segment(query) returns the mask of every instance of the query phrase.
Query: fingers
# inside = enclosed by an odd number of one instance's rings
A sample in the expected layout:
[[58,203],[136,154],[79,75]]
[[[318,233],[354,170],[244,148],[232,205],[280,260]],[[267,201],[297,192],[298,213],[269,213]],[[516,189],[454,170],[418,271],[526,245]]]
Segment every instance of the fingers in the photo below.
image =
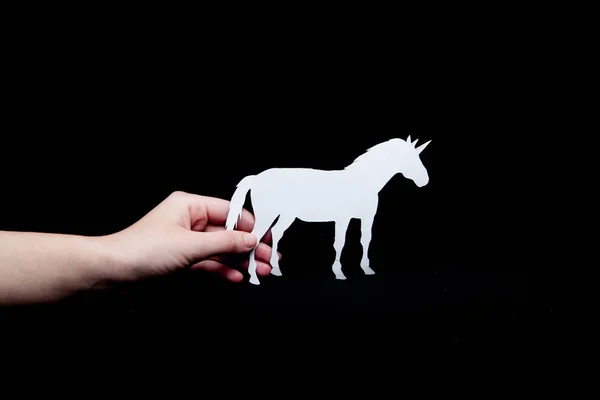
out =
[[[271,272],[272,266],[270,265],[270,261],[272,249],[268,245],[261,243],[256,247],[255,258],[257,265],[257,274],[263,276],[268,276]],[[223,255],[213,257],[212,260],[232,268],[237,268],[248,269],[249,261],[246,255],[238,255],[245,258],[238,258],[237,255]],[[281,255],[279,253],[279,259],[281,259]]]
[[271,245],[272,243],[272,234],[270,228],[265,235],[261,240],[263,242]]
[[[231,263],[219,257],[206,261],[211,261],[217,264],[229,269],[237,270],[241,269],[248,270],[249,263],[249,259],[242,260],[238,262]],[[269,263],[256,259],[257,267],[257,274],[264,276],[268,276],[271,272],[272,268]],[[205,269],[204,267],[205,265],[203,261],[192,266],[191,269],[196,269],[200,268]]]
[[[228,263],[221,259],[211,259],[213,260],[208,260],[220,265],[223,267],[230,269],[235,270],[241,269],[248,270],[249,264],[249,260],[247,259],[243,260],[240,262],[233,264]],[[256,261],[257,265],[257,273],[262,276],[268,276],[271,272],[271,267],[269,263],[261,261],[257,259]],[[196,269],[200,268],[205,269],[204,266],[205,266],[204,261],[199,263],[198,263],[191,267],[192,269]]]
[[[224,231],[226,227],[222,226],[212,225],[208,225],[204,228],[204,232],[211,232]],[[262,237],[261,242],[269,244],[273,244],[273,235],[271,234],[271,230],[269,229],[266,234]],[[247,232],[252,232],[252,229],[247,230],[243,229],[236,228],[236,230],[239,230]]]
[[[257,269],[256,271],[258,275],[262,276],[266,276],[270,275],[272,268],[270,264],[260,261],[257,259],[256,261],[257,265]],[[245,260],[241,262],[241,267],[247,270],[249,265],[249,260]]]
[[[268,239],[266,235],[263,239],[262,243],[260,243],[256,249],[256,259],[264,262],[269,263],[271,259],[271,252],[272,250],[270,244],[266,239]],[[209,225],[203,230],[206,232],[215,232],[224,231],[225,227],[221,226]],[[280,260],[281,258],[281,253],[277,252]],[[271,236],[269,231],[269,233],[269,239]]]
[[[215,260],[228,265],[238,265],[245,260],[247,261],[249,255],[245,254],[230,254],[228,255],[224,255],[213,257],[211,258]],[[272,249],[267,245],[262,243],[257,246],[255,254],[255,258],[256,260],[270,265]],[[278,252],[278,259],[281,260],[281,256]]]
[[247,232],[222,230],[213,232],[202,232],[186,231],[186,238],[183,250],[186,258],[197,261],[217,255],[228,254],[238,254],[247,253],[255,247],[257,240],[255,236]]
[[[255,257],[258,261],[262,261],[268,264],[270,264],[270,262],[272,254],[272,248],[266,244],[264,243],[260,243],[257,247],[255,253]],[[280,260],[281,259],[281,255],[278,251],[278,259]]]
[[[203,230],[210,225],[224,227],[229,211],[230,201],[218,198],[197,195],[183,192],[175,192],[171,196],[174,200],[187,205],[190,212],[191,226],[199,230]],[[253,215],[247,210],[243,208],[241,217],[237,220],[236,230],[251,232],[254,227],[255,219]],[[261,240],[266,243],[272,243],[272,235],[270,229]]]
[[223,264],[219,262],[212,260],[205,260],[196,264],[191,267],[192,270],[203,270],[207,272],[216,273],[222,276],[226,279],[232,282],[239,282],[243,281],[243,274],[235,269],[230,268]]
[[[208,218],[208,223],[213,225],[224,226],[229,212],[230,202],[226,200],[217,198],[207,197],[203,197],[206,207]],[[251,232],[254,226],[255,220],[254,216],[247,210],[243,208],[241,218],[237,220],[236,229],[248,232]]]
[[[219,262],[214,260],[204,260],[192,266],[190,270],[202,270],[206,272],[218,274],[231,282],[237,283],[242,282],[244,278],[242,273]],[[257,261],[257,274],[261,276],[268,276],[271,271],[271,267],[267,264]],[[247,261],[241,265],[244,269],[248,269],[248,263]]]
[[[230,202],[226,200],[212,197],[203,196],[182,192],[176,192],[171,196],[177,201],[186,203],[190,211],[191,223],[192,227],[199,221],[202,229],[208,224],[224,226],[229,212]],[[238,220],[236,229],[250,232],[254,225],[254,216],[248,211],[243,209],[241,218]]]

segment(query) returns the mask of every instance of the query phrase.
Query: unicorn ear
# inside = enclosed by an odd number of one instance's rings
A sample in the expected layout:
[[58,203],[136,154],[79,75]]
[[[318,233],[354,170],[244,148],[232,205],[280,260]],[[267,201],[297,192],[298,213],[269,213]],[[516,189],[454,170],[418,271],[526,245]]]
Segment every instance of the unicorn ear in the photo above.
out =
[[431,141],[431,140],[423,144],[417,148],[416,149],[419,155],[425,148],[426,148]]
[[411,144],[411,137],[410,134],[406,140],[407,143],[410,144]]
[[413,143],[412,141],[412,146],[415,147],[417,142],[418,142],[418,137]]

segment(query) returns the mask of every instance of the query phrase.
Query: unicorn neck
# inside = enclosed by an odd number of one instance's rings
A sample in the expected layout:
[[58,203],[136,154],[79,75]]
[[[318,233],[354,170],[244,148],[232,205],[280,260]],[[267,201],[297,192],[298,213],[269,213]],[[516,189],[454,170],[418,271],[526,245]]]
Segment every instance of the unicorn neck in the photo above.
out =
[[367,188],[377,192],[381,191],[387,184],[398,172],[398,171],[384,164],[360,164],[356,165],[350,165],[344,170],[348,173],[352,174],[359,185],[363,188]]

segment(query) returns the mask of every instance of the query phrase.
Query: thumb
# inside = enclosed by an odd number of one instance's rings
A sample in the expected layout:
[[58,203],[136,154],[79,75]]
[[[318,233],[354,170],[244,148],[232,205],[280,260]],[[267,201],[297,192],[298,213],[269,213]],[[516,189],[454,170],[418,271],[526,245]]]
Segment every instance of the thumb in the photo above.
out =
[[213,232],[190,232],[187,248],[189,252],[189,256],[199,260],[218,255],[226,254],[245,253],[249,252],[257,245],[257,237],[247,232],[231,230],[222,230]]

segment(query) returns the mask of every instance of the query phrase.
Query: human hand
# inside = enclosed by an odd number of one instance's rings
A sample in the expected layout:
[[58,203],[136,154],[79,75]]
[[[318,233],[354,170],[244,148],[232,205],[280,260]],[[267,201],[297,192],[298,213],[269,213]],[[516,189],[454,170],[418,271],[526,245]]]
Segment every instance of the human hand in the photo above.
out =
[[[147,277],[167,274],[177,270],[187,268],[220,274],[231,282],[239,282],[243,280],[243,275],[239,270],[248,267],[247,254],[256,245],[257,238],[249,233],[254,225],[254,216],[245,209],[235,230],[225,230],[224,226],[229,208],[229,201],[181,192],[175,192],[168,197],[137,222],[124,230],[108,236],[104,239],[117,249],[118,257],[122,262],[118,272],[119,280],[135,280]],[[257,271],[259,275],[266,276],[272,271],[269,262],[271,254],[271,236],[270,231],[256,248]]]

